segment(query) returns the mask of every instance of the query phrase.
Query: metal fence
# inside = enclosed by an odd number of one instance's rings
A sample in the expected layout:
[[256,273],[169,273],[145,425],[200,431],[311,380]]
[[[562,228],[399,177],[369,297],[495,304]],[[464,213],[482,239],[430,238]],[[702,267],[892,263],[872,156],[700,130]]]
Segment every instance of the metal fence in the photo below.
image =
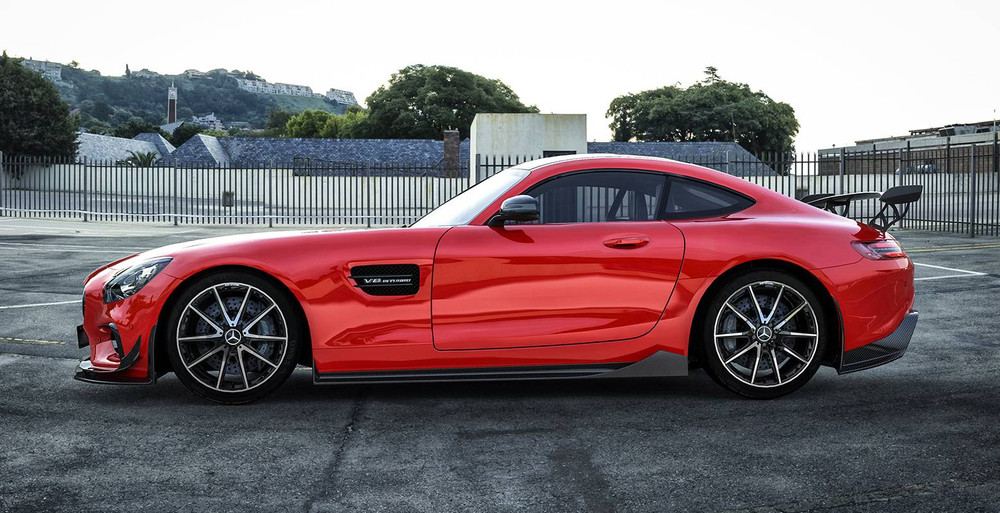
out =
[[[741,176],[747,180],[791,197],[801,198],[807,195],[823,193],[839,194],[868,191],[882,192],[891,187],[902,185],[924,185],[922,198],[913,206],[900,228],[944,232],[977,236],[1000,236],[1000,155],[996,138],[993,143],[913,149],[907,147],[891,151],[847,152],[843,150],[823,153],[788,155],[769,154],[754,157],[754,161],[763,162],[771,172]],[[854,204],[850,217],[867,222],[882,205],[876,198]],[[721,161],[694,157],[690,162],[720,170],[733,165],[735,161]],[[752,164],[749,160],[737,164]]]
[[[176,224],[397,226],[409,224],[478,181],[511,166],[537,157],[526,156],[477,156],[474,174],[465,168],[456,173],[441,166],[356,165],[313,161],[286,166],[232,167],[132,166],[109,163],[79,162],[9,156],[0,161],[0,215],[18,217],[56,217],[90,220],[137,222],[168,222]],[[781,155],[773,154],[737,159],[679,155],[677,159],[727,172],[788,196],[800,198],[808,194],[882,191],[895,185],[924,184],[924,195],[900,227],[981,236],[1000,236],[1000,180],[997,143],[988,144],[878,152]],[[856,205],[851,216],[866,222],[880,206],[875,199]]]
[[105,162],[79,162],[23,157],[3,160],[0,176],[0,215],[19,217],[49,217],[107,221],[144,222],[171,222],[175,224],[284,225],[396,226],[409,224],[470,187],[470,173],[461,169],[458,177],[448,177],[441,166],[360,165],[313,162],[309,165],[241,167],[169,166],[138,167]]

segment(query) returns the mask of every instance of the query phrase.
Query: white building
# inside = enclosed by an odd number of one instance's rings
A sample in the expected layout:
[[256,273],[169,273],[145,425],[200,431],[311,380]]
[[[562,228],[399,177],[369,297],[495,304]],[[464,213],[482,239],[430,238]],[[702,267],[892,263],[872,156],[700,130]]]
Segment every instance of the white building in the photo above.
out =
[[325,95],[327,99],[343,105],[356,105],[358,104],[353,93],[349,91],[332,88]]
[[315,95],[309,86],[280,83],[270,83],[262,81],[237,78],[237,83],[239,88],[246,91],[261,94],[278,94],[283,95],[311,97]]
[[61,81],[61,72],[62,66],[59,64],[46,61],[40,61],[28,59],[21,60],[22,65],[37,72],[41,73],[43,77],[53,82],[57,82]]
[[[470,129],[470,169],[475,174],[477,154],[487,158],[535,158],[571,154],[588,154],[586,123],[586,114],[481,113],[476,115]],[[486,177],[472,177],[478,180]]]
[[223,130],[224,126],[221,120],[216,117],[214,112],[202,117],[194,116],[192,118],[192,122],[194,123],[212,130]]

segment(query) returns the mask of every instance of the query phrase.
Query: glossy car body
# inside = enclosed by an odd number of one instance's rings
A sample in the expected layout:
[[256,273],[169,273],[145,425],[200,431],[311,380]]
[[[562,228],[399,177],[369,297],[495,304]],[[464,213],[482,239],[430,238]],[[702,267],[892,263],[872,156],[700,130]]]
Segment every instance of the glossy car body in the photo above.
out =
[[[684,374],[698,352],[695,347],[704,305],[730,277],[752,269],[772,269],[793,276],[813,289],[827,315],[829,345],[819,359],[843,372],[874,366],[901,356],[913,328],[904,318],[913,317],[913,265],[907,257],[874,260],[864,257],[851,243],[892,240],[891,236],[860,223],[831,214],[732,176],[692,165],[659,159],[599,155],[544,159],[516,167],[523,177],[460,225],[355,231],[316,230],[222,237],[163,247],[115,262],[87,276],[80,341],[91,350],[76,376],[80,380],[110,383],[151,383],[170,369],[164,350],[171,342],[171,329],[163,329],[181,289],[197,277],[222,270],[245,272],[273,281],[295,299],[294,312],[308,339],[298,361],[313,367],[316,382],[333,382]],[[640,173],[719,186],[747,199],[745,208],[719,215],[605,222],[488,225],[504,202],[552,179],[595,170]],[[357,269],[398,269],[391,266],[417,266],[415,294],[373,295],[360,286]],[[173,259],[134,295],[106,304],[104,285],[134,264],[162,257]]]

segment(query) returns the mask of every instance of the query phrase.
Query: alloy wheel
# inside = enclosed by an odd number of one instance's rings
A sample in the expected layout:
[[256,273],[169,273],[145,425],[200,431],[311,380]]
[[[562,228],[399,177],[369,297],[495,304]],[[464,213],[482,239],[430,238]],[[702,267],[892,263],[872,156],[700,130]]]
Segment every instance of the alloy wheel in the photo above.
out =
[[185,370],[203,386],[214,391],[228,393],[245,392],[259,387],[276,375],[288,352],[289,338],[285,315],[278,303],[260,288],[245,283],[227,282],[210,286],[194,296],[181,312],[176,332],[177,353]]
[[786,284],[775,281],[757,281],[742,286],[729,296],[718,311],[714,326],[714,346],[720,362],[729,374],[744,384],[759,388],[772,388],[785,385],[802,376],[816,357],[820,336],[820,325],[812,305],[798,290]]

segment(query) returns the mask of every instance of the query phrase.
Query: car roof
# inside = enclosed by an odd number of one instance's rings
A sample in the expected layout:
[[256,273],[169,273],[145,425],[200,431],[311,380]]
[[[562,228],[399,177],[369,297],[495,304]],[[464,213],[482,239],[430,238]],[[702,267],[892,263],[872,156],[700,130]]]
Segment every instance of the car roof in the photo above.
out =
[[679,162],[679,161],[658,157],[634,155],[627,155],[604,153],[587,153],[585,154],[576,154],[555,156],[538,159],[519,164],[513,167],[530,171],[543,167],[556,164],[575,161],[588,160],[611,159],[634,160],[644,160],[660,162]]

